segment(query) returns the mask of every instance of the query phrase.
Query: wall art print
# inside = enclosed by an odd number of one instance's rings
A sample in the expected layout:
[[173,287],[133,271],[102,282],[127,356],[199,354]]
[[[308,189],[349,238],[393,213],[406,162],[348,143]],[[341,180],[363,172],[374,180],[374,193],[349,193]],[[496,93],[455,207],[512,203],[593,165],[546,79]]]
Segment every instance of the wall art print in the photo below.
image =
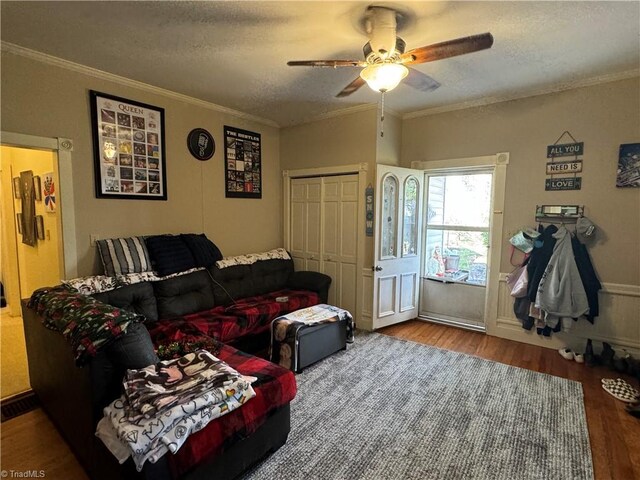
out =
[[43,191],[45,211],[47,212],[54,213],[56,210],[56,197],[55,182],[53,172],[43,174]]
[[225,193],[227,198],[262,198],[261,165],[261,134],[227,126],[224,126],[225,150]]
[[109,198],[157,200],[167,200],[164,116],[164,109],[146,104],[90,90],[94,147],[94,161],[96,198]]
[[640,143],[636,143],[632,144],[620,144],[617,173],[616,184],[617,187],[640,187]]

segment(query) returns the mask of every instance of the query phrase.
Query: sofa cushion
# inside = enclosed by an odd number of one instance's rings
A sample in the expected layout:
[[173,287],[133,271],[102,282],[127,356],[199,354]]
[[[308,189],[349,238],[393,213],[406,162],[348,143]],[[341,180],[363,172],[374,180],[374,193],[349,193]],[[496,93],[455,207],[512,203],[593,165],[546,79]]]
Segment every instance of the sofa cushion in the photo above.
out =
[[125,286],[114,290],[93,294],[93,297],[102,302],[108,304],[143,315],[147,321],[158,321],[158,311],[153,286],[148,282],[144,282]]
[[160,276],[164,276],[183,271],[196,267],[194,258],[186,243],[180,235],[159,235],[146,238],[146,244],[150,255],[152,267]]
[[182,316],[201,311],[208,310],[214,307],[214,295],[211,280],[208,271],[202,270],[190,274],[152,283],[156,298],[159,319],[163,319]]
[[183,240],[191,252],[194,258],[196,266],[208,268],[214,265],[216,261],[220,260],[223,258],[222,254],[217,246],[203,234],[180,234]]
[[213,280],[213,288],[216,305],[228,305],[237,300],[255,295],[254,279],[250,265],[237,265],[221,269],[216,266],[210,269]]
[[129,326],[126,332],[92,360],[91,365],[91,380],[93,392],[94,411],[97,418],[101,418],[103,408],[121,395],[122,381],[127,369],[139,369],[154,364],[159,361],[148,331],[142,323],[136,323]]
[[117,274],[122,274],[151,271],[152,267],[148,251],[143,237],[131,237],[127,238],[107,239],[97,240],[96,243],[103,266],[105,275],[110,276],[114,276]]
[[272,259],[274,260],[264,260],[256,262],[250,266],[252,274],[255,295],[259,295],[283,289],[287,284],[289,277],[294,272],[293,260]]

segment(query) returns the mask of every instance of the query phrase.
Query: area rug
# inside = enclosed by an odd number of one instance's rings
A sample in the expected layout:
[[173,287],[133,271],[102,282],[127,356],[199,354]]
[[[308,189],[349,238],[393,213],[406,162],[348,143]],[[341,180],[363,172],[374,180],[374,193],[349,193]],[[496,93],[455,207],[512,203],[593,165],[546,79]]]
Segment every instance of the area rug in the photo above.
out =
[[321,479],[325,480],[352,479],[372,480],[397,479],[593,479],[593,468],[581,385],[575,382],[470,356],[373,333],[358,332],[355,343],[297,375],[298,393],[292,404],[292,424],[288,442],[244,477],[250,479]]

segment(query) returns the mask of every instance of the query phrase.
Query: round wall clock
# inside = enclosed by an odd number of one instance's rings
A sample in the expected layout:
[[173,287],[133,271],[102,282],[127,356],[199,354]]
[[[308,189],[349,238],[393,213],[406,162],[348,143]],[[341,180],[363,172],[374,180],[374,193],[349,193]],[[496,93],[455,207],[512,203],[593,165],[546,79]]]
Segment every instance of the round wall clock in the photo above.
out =
[[205,161],[209,159],[214,155],[215,149],[215,143],[212,135],[207,130],[200,128],[196,128],[189,133],[187,139],[187,145],[190,152],[195,158],[201,161]]

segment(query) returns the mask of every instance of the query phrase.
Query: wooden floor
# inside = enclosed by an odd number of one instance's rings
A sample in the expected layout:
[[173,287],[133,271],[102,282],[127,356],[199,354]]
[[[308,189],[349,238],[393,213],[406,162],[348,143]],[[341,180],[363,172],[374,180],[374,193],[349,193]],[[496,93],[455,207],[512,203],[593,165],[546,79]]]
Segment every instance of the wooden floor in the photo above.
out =
[[[607,394],[601,387],[601,378],[615,378],[621,375],[601,367],[588,367],[562,358],[556,351],[488,336],[455,328],[415,320],[380,330],[381,333],[437,347],[465,353],[515,366],[562,377],[582,383],[596,479],[601,480],[609,479],[624,480],[640,479],[640,420],[628,414],[624,409],[624,404]],[[1,470],[43,470],[48,479],[85,480],[87,477],[43,411],[39,409],[3,423],[1,427]],[[623,376],[636,387],[637,382]]]

